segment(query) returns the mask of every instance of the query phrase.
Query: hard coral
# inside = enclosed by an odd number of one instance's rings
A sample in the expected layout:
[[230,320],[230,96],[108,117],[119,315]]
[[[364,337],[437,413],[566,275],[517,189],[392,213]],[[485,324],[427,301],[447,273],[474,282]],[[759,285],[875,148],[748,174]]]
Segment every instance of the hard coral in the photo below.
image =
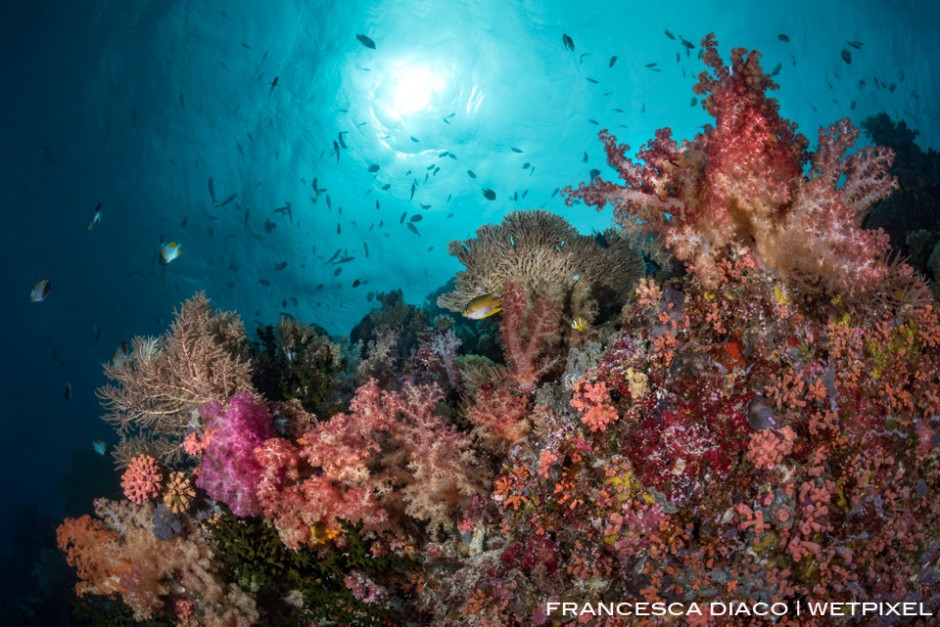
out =
[[188,510],[195,496],[195,490],[192,485],[187,474],[179,471],[174,471],[170,473],[169,480],[163,497],[164,503],[174,514],[180,514]]
[[123,474],[121,483],[125,496],[134,503],[141,504],[146,500],[158,497],[163,483],[163,474],[155,459],[148,455],[139,455],[131,460],[129,465]]

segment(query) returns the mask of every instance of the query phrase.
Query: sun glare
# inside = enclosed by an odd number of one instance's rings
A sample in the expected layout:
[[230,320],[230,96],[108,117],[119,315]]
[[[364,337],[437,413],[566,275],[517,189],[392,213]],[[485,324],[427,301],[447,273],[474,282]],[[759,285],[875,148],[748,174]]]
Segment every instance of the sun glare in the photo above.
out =
[[430,104],[435,93],[443,87],[443,80],[425,67],[404,66],[395,72],[395,83],[392,107],[397,114],[403,117],[426,109]]

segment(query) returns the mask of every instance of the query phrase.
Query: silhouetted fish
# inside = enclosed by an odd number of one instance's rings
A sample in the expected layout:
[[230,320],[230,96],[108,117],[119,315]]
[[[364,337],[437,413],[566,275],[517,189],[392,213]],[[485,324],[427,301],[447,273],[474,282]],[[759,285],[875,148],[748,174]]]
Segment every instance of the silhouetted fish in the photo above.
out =
[[786,43],[790,42],[790,38],[785,34],[782,34],[782,33],[777,35],[778,40],[779,40]]
[[565,48],[570,51],[573,51],[575,47],[573,40],[568,34],[563,34],[563,44]]
[[494,191],[490,189],[486,188],[483,189],[483,194],[486,199],[492,201],[496,199],[496,195]]
[[356,34],[356,39],[364,46],[370,49],[376,50],[376,46],[373,40],[367,36],[363,34]]

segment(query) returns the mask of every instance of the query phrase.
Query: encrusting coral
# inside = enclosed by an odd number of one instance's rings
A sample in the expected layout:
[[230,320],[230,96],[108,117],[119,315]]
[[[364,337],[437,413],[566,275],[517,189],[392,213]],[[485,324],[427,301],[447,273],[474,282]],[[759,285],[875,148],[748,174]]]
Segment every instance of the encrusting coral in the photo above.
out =
[[629,242],[612,231],[607,231],[594,237],[582,235],[560,216],[540,210],[510,212],[500,225],[483,225],[477,230],[475,239],[450,242],[449,250],[466,268],[456,276],[454,291],[441,296],[438,300],[440,307],[460,313],[473,298],[483,295],[504,296],[506,283],[514,283],[533,296],[549,298],[568,307],[572,317],[581,317],[593,322],[599,310],[616,311],[631,296],[634,284],[644,273],[643,259]]

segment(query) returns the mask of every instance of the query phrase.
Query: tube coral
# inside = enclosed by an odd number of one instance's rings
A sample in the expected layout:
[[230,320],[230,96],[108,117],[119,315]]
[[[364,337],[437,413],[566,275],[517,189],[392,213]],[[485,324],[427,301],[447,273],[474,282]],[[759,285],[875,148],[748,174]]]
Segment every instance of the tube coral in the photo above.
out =
[[146,455],[139,455],[131,460],[122,477],[121,485],[127,499],[138,504],[158,496],[163,484],[163,474],[153,457]]

